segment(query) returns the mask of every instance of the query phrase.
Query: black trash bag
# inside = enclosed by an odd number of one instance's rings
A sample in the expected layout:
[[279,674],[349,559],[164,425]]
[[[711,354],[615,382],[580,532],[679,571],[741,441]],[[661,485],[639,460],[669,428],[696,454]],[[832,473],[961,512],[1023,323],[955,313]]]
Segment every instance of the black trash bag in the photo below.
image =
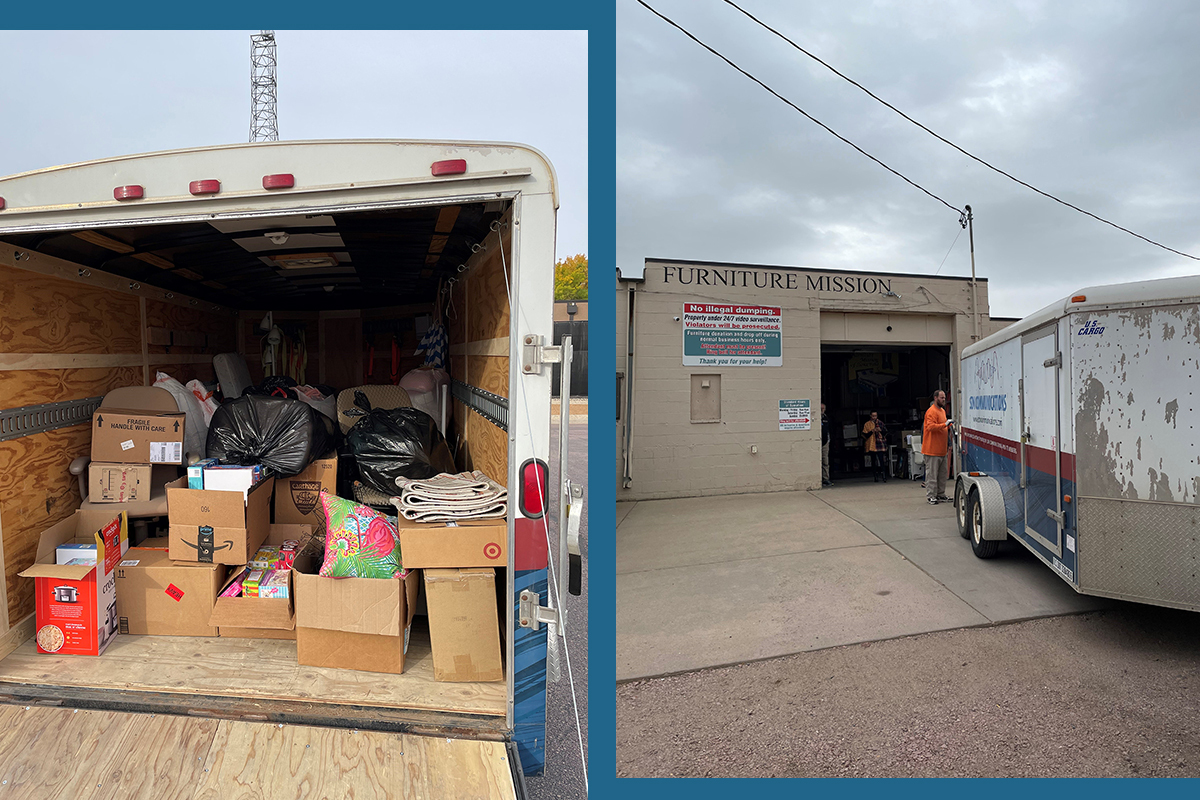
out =
[[443,473],[456,471],[449,449],[433,418],[420,410],[410,407],[391,409],[372,409],[363,392],[355,392],[355,402],[364,415],[346,433],[346,443],[355,460],[359,477],[366,485],[388,496],[394,496],[400,493],[394,478],[424,479]]
[[294,394],[289,390],[298,385],[297,381],[286,375],[279,375],[267,377],[257,385],[246,387],[243,391],[242,396],[252,395],[281,397],[286,398],[294,398]]
[[208,457],[219,458],[222,463],[245,465],[261,464],[280,477],[294,476],[302,471],[314,460],[322,456],[336,444],[333,421],[302,401],[261,395],[245,395],[220,406],[214,414],[210,425],[207,443]]

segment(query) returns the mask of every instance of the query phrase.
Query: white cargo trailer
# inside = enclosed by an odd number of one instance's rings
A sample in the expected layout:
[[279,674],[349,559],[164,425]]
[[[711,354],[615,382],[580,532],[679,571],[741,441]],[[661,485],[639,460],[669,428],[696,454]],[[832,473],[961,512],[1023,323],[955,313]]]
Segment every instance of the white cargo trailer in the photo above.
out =
[[1200,413],[1200,275],[1086,288],[963,350],[955,501],[960,531],[981,559],[996,556],[1000,543],[1011,536],[1053,569],[1079,593],[1200,611]]

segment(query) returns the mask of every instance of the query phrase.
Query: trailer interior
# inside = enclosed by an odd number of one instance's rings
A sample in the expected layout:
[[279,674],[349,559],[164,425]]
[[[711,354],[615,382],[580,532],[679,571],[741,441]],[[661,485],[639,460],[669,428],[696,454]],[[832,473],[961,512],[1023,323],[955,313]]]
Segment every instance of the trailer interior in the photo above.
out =
[[[259,324],[268,310],[288,337],[305,345],[305,382],[341,388],[389,382],[424,363],[414,352],[432,316],[440,312],[449,336],[448,370],[453,379],[507,398],[509,373],[510,200],[498,199],[457,205],[420,205],[332,214],[261,217],[7,235],[0,242],[0,286],[4,311],[0,331],[0,387],[6,409],[103,395],[116,387],[151,384],[160,370],[179,380],[216,381],[211,358],[219,353],[242,353],[256,382],[263,378]],[[408,731],[466,732],[477,738],[504,738],[507,682],[444,683],[433,680],[427,623],[417,616],[403,675],[393,675],[297,666],[294,640],[119,636],[102,657],[58,657],[35,652],[33,581],[16,575],[33,562],[40,532],[73,512],[82,501],[69,462],[89,452],[90,428],[78,425],[0,441],[0,526],[7,601],[0,610],[0,697],[10,702],[61,703],[76,707],[115,708]],[[446,435],[460,470],[478,469],[504,485],[508,475],[507,433],[459,401],[453,401]],[[502,568],[496,585],[506,585]]]

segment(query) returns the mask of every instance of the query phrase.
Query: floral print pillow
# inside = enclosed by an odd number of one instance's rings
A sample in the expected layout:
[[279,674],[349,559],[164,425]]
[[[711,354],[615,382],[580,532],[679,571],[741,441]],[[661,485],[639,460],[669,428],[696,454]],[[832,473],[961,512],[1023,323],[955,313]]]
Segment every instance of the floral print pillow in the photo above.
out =
[[327,577],[352,577],[389,579],[404,575],[397,531],[397,519],[322,490],[320,499],[326,520],[326,547],[324,561],[318,574]]

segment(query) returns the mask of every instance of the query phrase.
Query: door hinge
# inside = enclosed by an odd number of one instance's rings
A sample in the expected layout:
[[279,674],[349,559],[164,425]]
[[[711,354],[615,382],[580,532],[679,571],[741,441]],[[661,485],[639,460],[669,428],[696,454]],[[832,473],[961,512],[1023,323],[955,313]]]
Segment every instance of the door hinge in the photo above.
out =
[[544,365],[548,364],[561,363],[562,359],[562,346],[543,344],[543,336],[535,334],[527,334],[522,338],[523,346],[522,369],[523,374],[540,374]]
[[1046,515],[1053,520],[1060,526],[1065,527],[1065,512],[1056,512],[1050,509],[1046,509]]
[[540,605],[540,594],[526,589],[519,594],[519,626],[536,630],[540,630],[540,624],[545,623],[555,625],[559,622],[559,613],[557,609]]
[[1062,352],[1057,352],[1055,356],[1052,358],[1045,360],[1043,366],[1047,368],[1052,367],[1062,367]]

